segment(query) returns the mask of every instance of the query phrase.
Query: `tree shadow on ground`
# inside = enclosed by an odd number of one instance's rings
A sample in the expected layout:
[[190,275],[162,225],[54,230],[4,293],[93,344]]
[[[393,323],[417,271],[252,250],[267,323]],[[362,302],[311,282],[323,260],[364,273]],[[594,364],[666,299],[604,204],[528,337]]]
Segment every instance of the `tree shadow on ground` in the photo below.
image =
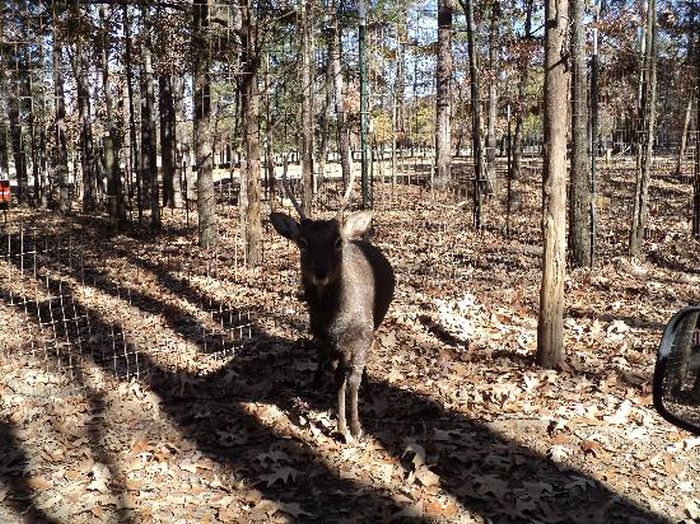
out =
[[28,459],[13,425],[4,420],[0,419],[0,462],[0,490],[7,490],[0,499],[14,514],[18,519],[21,514],[26,522],[51,523],[57,522],[34,505],[35,492],[29,483]]
[[669,256],[657,250],[656,250],[649,253],[648,260],[658,267],[663,269],[695,275],[700,274],[700,262],[696,267],[692,267],[686,263],[676,260]]
[[[215,373],[203,376],[181,369],[169,370],[156,363],[147,352],[140,353],[141,365],[152,379],[149,385],[160,401],[160,407],[180,435],[194,442],[202,453],[219,463],[233,475],[256,485],[266,498],[283,503],[296,503],[314,519],[329,521],[348,519],[387,521],[412,504],[395,499],[393,486],[375,487],[359,478],[349,479],[328,462],[316,449],[273,425],[265,423],[244,407],[250,402],[270,404],[289,414],[298,413],[308,418],[307,409],[327,410],[334,393],[308,392],[310,355],[299,351],[289,342],[259,330],[254,353],[243,353]],[[571,521],[588,522],[592,519],[658,521],[660,517],[615,493],[584,473],[557,464],[461,413],[445,409],[437,400],[374,378],[371,382],[373,396],[387,407],[383,410],[362,405],[362,416],[366,431],[400,462],[405,455],[407,439],[418,441],[427,452],[427,467],[439,476],[441,486],[467,508],[487,518],[501,522],[531,520],[550,522]],[[258,459],[262,450],[283,449],[288,464],[299,472],[295,483],[266,485],[259,481],[270,469]],[[19,510],[31,509],[31,502],[24,496],[27,486],[11,472],[6,472],[3,477]],[[108,332],[112,327],[99,312],[75,301],[77,316],[90,316],[94,333]],[[82,350],[74,343],[61,346],[61,353],[75,353],[75,359]],[[183,283],[166,281],[165,286],[177,284],[179,292],[201,295],[201,291],[182,289]],[[149,312],[158,312],[156,300],[150,296]],[[106,361],[95,362],[112,374],[113,368]],[[64,292],[78,296],[78,290],[65,285]],[[21,451],[21,444],[15,440],[12,448]],[[64,328],[59,322],[56,326],[58,336]],[[140,309],[141,301],[134,301],[133,306]],[[429,520],[418,516],[414,521]],[[178,332],[177,322],[172,327]]]
[[635,329],[643,329],[652,332],[662,333],[665,326],[663,323],[646,319],[622,314],[597,312],[572,307],[567,310],[567,316],[578,319],[585,318],[585,319],[596,320],[603,323],[623,322],[628,326]]

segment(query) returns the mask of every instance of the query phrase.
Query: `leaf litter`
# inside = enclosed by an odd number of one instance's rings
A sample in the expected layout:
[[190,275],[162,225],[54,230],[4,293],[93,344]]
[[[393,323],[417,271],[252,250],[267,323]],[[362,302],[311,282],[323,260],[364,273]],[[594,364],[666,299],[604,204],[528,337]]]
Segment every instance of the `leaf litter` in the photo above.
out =
[[[60,220],[24,210],[21,219],[57,236],[70,230],[92,240],[84,261],[101,280],[80,295],[80,305],[105,323],[121,325],[155,372],[147,381],[121,380],[88,358],[81,360],[86,382],[78,384],[62,370],[52,367],[27,345],[25,311],[0,301],[0,424],[3,430],[0,501],[0,520],[17,522],[30,506],[45,515],[72,522],[136,519],[141,521],[264,522],[348,520],[482,522],[651,520],[697,519],[696,479],[700,468],[698,439],[661,421],[651,406],[651,376],[661,327],[678,307],[700,301],[699,274],[678,267],[700,267],[697,242],[664,233],[677,217],[654,217],[649,233],[657,239],[647,259],[631,261],[621,256],[616,242],[601,242],[600,266],[571,272],[566,281],[566,355],[561,370],[542,370],[535,366],[539,264],[535,199],[526,202],[533,210],[513,218],[517,240],[504,240],[498,200],[485,206],[487,229],[477,234],[470,230],[468,211],[440,204],[416,186],[397,186],[393,203],[379,192],[375,239],[397,267],[398,294],[368,362],[368,379],[360,401],[366,437],[348,446],[334,439],[333,382],[316,392],[309,387],[317,358],[306,338],[306,318],[299,302],[295,252],[266,229],[266,266],[255,271],[220,262],[215,276],[207,268],[208,254],[195,246],[193,229],[177,239],[177,250],[168,234],[153,241],[124,235],[105,238],[104,228],[79,218]],[[201,304],[207,300],[256,310],[256,332],[233,355],[222,359],[202,350],[202,330],[217,331],[216,320]],[[603,239],[624,234],[626,220],[618,209],[601,210]],[[28,290],[33,283],[3,261],[9,287]],[[114,296],[103,283],[119,281],[135,298],[131,303]],[[224,245],[237,242],[236,223],[222,222]],[[53,272],[77,288],[83,285],[75,274],[56,268]],[[181,215],[165,216],[166,228],[183,227]],[[660,193],[674,181],[662,179],[652,189]]]

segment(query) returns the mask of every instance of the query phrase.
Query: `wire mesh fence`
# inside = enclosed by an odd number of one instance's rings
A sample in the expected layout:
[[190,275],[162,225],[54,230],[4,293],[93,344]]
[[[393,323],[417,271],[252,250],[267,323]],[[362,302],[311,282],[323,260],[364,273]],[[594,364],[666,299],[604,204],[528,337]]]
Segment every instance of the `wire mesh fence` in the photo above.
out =
[[[50,235],[40,228],[21,225],[17,230],[2,232],[0,248],[0,264],[3,274],[0,290],[0,301],[14,313],[23,319],[22,352],[46,369],[63,373],[75,386],[86,386],[89,382],[84,375],[85,366],[97,366],[119,380],[149,380],[149,366],[144,365],[144,354],[152,359],[154,349],[145,350],[123,324],[104,314],[94,306],[94,295],[101,294],[137,311],[145,303],[147,309],[153,307],[137,282],[124,282],[106,277],[87,259],[90,249],[77,234]],[[195,309],[199,314],[193,339],[202,353],[216,359],[232,358],[254,334],[255,313],[249,308],[237,307],[232,301],[217,302],[211,298],[198,296]],[[207,271],[204,278],[213,278],[224,263],[216,253],[207,254]],[[187,270],[179,265],[167,269],[187,276]]]

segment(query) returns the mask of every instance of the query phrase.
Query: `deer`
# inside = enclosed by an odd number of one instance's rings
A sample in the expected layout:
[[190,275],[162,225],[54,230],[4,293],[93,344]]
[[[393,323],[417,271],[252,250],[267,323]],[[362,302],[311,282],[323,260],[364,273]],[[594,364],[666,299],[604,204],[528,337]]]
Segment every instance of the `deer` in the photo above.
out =
[[[374,334],[384,319],[394,296],[395,280],[392,265],[379,248],[360,238],[368,229],[372,216],[371,211],[363,210],[351,214],[343,221],[341,217],[349,202],[353,181],[351,176],[338,216],[329,220],[313,219],[306,216],[288,186],[286,161],[283,176],[284,188],[299,217],[298,221],[287,214],[278,212],[271,213],[270,220],[277,233],[295,243],[300,253],[302,295],[308,309],[311,333],[319,348],[318,366],[313,381],[314,388],[321,387],[325,370],[331,362],[335,363],[335,382],[337,390],[337,431],[348,442],[363,435],[358,413],[358,396],[369,353],[374,345]],[[346,412],[346,399],[349,395],[350,409],[350,430],[348,434]]]

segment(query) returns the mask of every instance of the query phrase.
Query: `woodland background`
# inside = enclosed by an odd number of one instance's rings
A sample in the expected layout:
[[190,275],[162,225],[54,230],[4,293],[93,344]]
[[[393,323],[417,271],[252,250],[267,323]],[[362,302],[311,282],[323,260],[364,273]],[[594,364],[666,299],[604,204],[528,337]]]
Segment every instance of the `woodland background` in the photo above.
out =
[[[679,307],[700,302],[699,4],[695,1],[599,2],[463,0],[367,2],[364,24],[357,4],[330,1],[272,2],[72,2],[4,0],[0,4],[0,179],[10,178],[13,196],[0,235],[0,516],[9,521],[272,521],[317,520],[534,521],[676,521],[697,518],[698,439],[669,426],[653,412],[649,386],[661,328]],[[373,241],[387,253],[397,272],[397,296],[370,360],[360,408],[368,436],[351,447],[334,440],[333,386],[317,392],[309,388],[316,356],[307,343],[307,321],[298,293],[296,249],[273,233],[265,218],[270,211],[291,208],[280,183],[285,171],[305,211],[330,218],[339,210],[345,185],[354,179],[355,206],[375,209]]]

